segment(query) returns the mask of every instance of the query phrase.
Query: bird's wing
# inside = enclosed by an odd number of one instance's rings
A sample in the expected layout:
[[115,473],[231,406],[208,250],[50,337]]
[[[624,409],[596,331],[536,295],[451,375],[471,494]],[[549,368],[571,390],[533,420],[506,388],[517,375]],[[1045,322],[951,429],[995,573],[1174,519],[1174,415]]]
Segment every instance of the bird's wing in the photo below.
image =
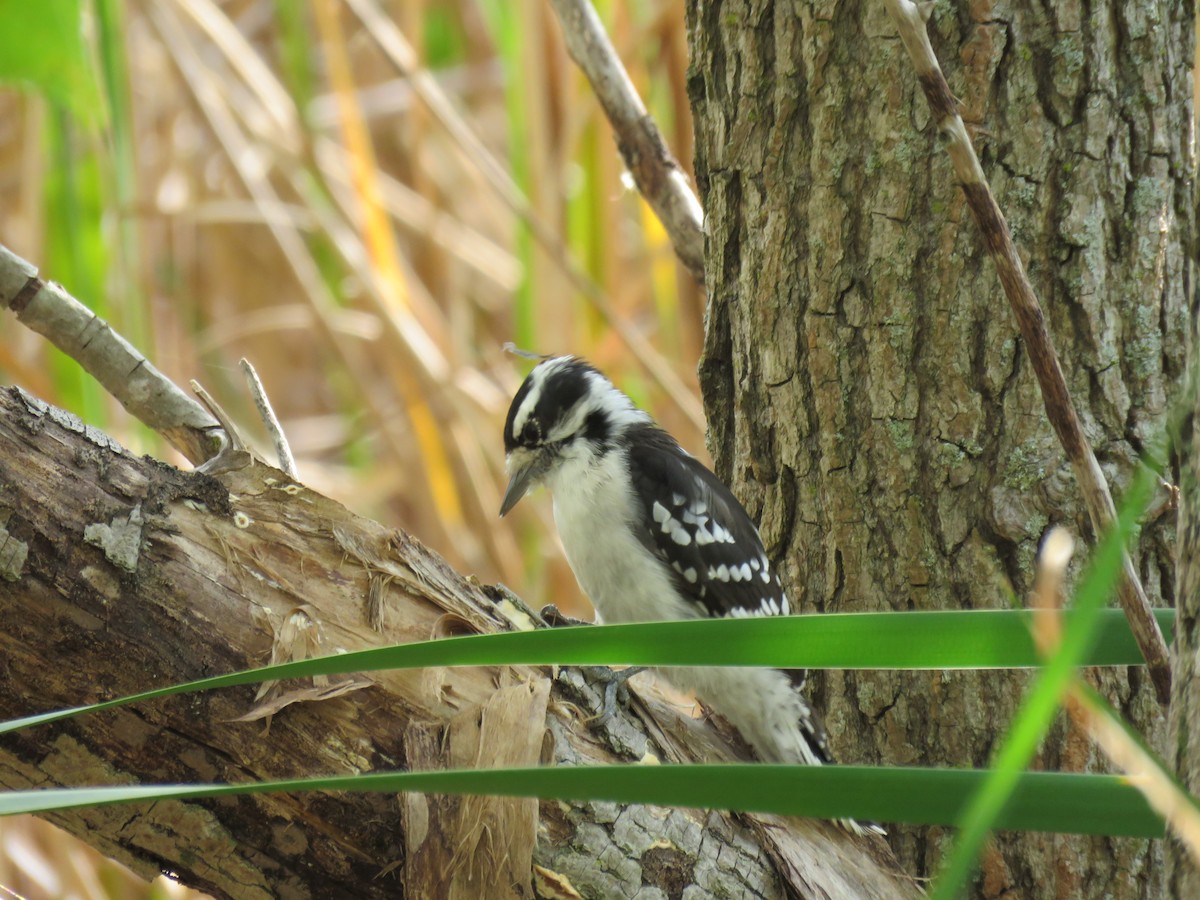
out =
[[644,432],[628,444],[638,520],[634,525],[644,546],[671,566],[680,595],[694,604],[701,615],[716,617],[790,614],[791,609],[778,577],[767,558],[759,533],[741,504],[715,474],[683,450],[666,432],[645,425]]

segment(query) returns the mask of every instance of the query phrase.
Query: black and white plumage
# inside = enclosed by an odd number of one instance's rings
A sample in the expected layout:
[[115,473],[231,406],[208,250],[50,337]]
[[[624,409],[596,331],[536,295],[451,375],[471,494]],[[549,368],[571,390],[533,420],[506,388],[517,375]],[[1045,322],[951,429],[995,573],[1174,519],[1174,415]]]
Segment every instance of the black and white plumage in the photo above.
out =
[[[576,357],[555,357],[536,365],[514,397],[506,420],[504,437],[510,481],[500,512],[504,515],[533,487],[542,483],[552,492],[555,520],[570,566],[603,621],[617,623],[737,616],[788,615],[792,609],[753,522],[729,489],[597,370]],[[824,731],[799,689],[804,673],[762,668],[676,667],[660,671],[675,686],[691,692],[731,722],[764,761],[818,765],[831,761]]]

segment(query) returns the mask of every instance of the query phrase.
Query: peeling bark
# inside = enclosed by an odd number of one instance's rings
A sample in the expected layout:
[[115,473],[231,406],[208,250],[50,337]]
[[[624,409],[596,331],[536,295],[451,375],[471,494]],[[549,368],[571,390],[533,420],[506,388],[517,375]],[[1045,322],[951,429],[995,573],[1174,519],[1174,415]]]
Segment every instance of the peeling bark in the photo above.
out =
[[[494,632],[522,618],[502,593],[463,578],[410,536],[355,516],[343,507],[256,463],[216,478],[133,457],[108,438],[14,388],[0,393],[0,610],[0,716],[7,718],[91,702],[273,661],[462,633]],[[835,898],[915,896],[884,846],[861,843],[826,823],[614,804],[542,802],[524,799],[314,793],[87,809],[52,815],[52,820],[148,877],[163,869],[219,897],[533,897],[535,888],[590,897],[810,896]],[[711,725],[689,717],[650,690],[639,690],[634,714],[622,712],[600,731],[584,724],[600,697],[575,669],[475,668],[392,672],[190,695],[100,713],[0,737],[0,785],[6,788],[150,782],[231,782],[412,768],[730,759],[729,746]]]
[[[1052,523],[1092,537],[1078,486],[1046,416],[1026,352],[962,193],[938,144],[936,124],[883,4],[701,0],[689,7],[690,91],[696,126],[696,173],[708,222],[708,329],[701,375],[715,464],[756,516],[794,597],[804,612],[1005,607],[1029,590],[1038,539]],[[1193,9],[1191,4],[980,3],[933,7],[931,39],[1042,304],[1087,436],[1118,498],[1140,450],[1158,432],[1182,368],[1188,285],[1184,270],[1193,222],[1188,136]],[[859,673],[812,678],[839,759],[863,763],[984,765],[1028,678],[994,673]],[[1162,849],[1158,842],[1030,834],[998,835],[973,889],[979,897],[1162,896]],[[1144,528],[1133,560],[1154,605],[1173,603],[1173,521],[1165,516]],[[1094,680],[1155,743],[1163,738],[1163,716],[1139,671],[1095,673]],[[1085,735],[1060,718],[1036,761],[1039,768],[1086,771],[1103,765]],[[890,835],[892,847],[913,875],[934,873],[948,833],[942,829],[898,829]]]

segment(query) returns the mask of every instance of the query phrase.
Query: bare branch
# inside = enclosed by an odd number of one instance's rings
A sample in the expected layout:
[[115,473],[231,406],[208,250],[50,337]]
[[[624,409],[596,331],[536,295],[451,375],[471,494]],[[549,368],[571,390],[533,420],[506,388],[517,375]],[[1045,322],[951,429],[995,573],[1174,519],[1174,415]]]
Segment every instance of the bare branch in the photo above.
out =
[[223,443],[217,422],[105,322],[56,283],[40,280],[37,268],[0,244],[0,306],[10,308],[24,325],[47,338],[64,353],[73,358],[133,415],[161,435],[194,464],[202,463],[220,450]]
[[[911,58],[921,86],[948,151],[956,175],[1011,306],[1040,387],[1049,420],[1072,465],[1095,531],[1102,532],[1115,520],[1115,509],[1108,485],[1086,437],[1071,397],[1038,301],[1016,249],[1006,220],[995,199],[927,35],[926,24],[931,6],[904,0],[883,0]],[[1137,643],[1145,659],[1161,705],[1169,704],[1171,668],[1165,642],[1131,560],[1125,552],[1119,596]]]
[[295,460],[281,425],[275,413],[260,379],[253,365],[243,357],[239,362],[245,376],[247,384],[263,422],[273,441],[279,468],[296,481],[300,480]]
[[649,114],[621,62],[590,0],[550,0],[561,26],[568,52],[587,77],[615,132],[619,151],[637,186],[662,223],[680,260],[699,283],[704,284],[704,235],[703,210],[682,169],[671,153],[657,125]]

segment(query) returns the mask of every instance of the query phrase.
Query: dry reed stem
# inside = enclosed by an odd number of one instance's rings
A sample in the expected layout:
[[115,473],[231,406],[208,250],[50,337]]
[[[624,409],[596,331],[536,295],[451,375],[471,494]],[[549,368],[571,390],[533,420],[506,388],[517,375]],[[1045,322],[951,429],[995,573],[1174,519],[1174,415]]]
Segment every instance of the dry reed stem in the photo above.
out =
[[662,223],[680,260],[699,283],[704,284],[704,235],[703,210],[682,169],[671,153],[659,129],[643,103],[619,58],[590,0],[549,0],[558,18],[569,54],[587,77],[615,133],[618,149],[638,188]]
[[[281,201],[262,167],[259,155],[240,130],[227,101],[206,76],[204,67],[178,19],[167,4],[149,4],[147,14],[171,53],[172,60],[197,101],[243,184],[256,204],[275,209]],[[334,350],[347,370],[360,385],[370,385],[374,379],[361,354],[335,327],[336,308],[322,275],[294,224],[274,217],[265,221],[306,296],[316,317],[319,333]],[[410,438],[400,430],[396,415],[371,391],[363,391],[364,398],[378,428],[398,459],[404,459]],[[452,534],[441,515],[429,520],[437,525],[446,544],[451,547],[463,534]],[[423,479],[413,479],[420,489],[427,493],[426,503],[435,508]]]
[[[424,350],[419,357],[438,383],[448,366],[429,335],[412,314],[414,302],[398,257],[392,225],[380,199],[375,156],[365,121],[355,99],[353,76],[341,27],[339,6],[332,0],[317,0],[314,9],[318,30],[321,34],[332,84],[338,100],[341,131],[348,153],[358,215],[351,220],[360,222],[360,230],[371,263],[370,271],[377,276],[378,296],[386,321],[394,324],[398,335],[413,351]],[[460,531],[464,524],[462,504],[439,425],[415,376],[403,363],[392,368],[419,448],[438,513],[452,531]]]
[[[1164,768],[1126,729],[1116,718],[1115,714],[1078,677],[1072,676],[1064,699],[1064,705],[1072,721],[1093,740],[1113,765],[1125,773],[1131,785],[1141,792],[1150,806],[1162,816],[1191,854],[1195,863],[1200,864],[1200,810],[1193,799],[1175,782]],[[1064,575],[1073,551],[1073,540],[1065,529],[1056,526],[1045,539],[1039,558],[1031,605],[1035,610],[1033,637],[1039,653],[1048,658],[1056,651],[1061,638]]]
[[[909,54],[934,120],[946,144],[956,176],[1011,306],[1041,390],[1047,416],[1072,465],[1095,533],[1102,534],[1115,520],[1115,507],[1105,478],[1089,444],[1076,411],[1038,301],[1016,249],[1005,218],[992,193],[928,37],[926,24],[933,4],[918,5],[908,0],[883,0]],[[1122,550],[1123,576],[1117,591],[1162,706],[1169,704],[1171,673],[1168,652],[1161,632],[1128,553]]]
[[529,228],[536,241],[568,276],[573,286],[601,315],[639,362],[699,431],[704,432],[705,419],[698,400],[650,343],[616,311],[609,300],[575,263],[559,236],[535,215],[527,198],[460,116],[430,74],[419,66],[416,53],[400,31],[373,0],[346,0],[380,48],[401,73],[410,79],[415,93],[502,200]]
[[[511,294],[517,289],[521,276],[520,261],[494,241],[447,211],[436,207],[425,197],[381,170],[378,174],[380,200],[395,219],[407,228],[427,238],[495,284],[499,294]],[[314,149],[315,157],[327,181],[343,185],[350,184],[350,156],[346,149],[332,140],[317,138]]]
[[289,95],[233,22],[210,0],[176,0],[177,4],[190,16],[221,52],[258,100],[258,105],[267,120],[272,121],[276,132],[291,137],[292,151],[296,150],[297,125],[294,105]]
[[1137,741],[1115,717],[1115,713],[1105,705],[1098,703],[1093,693],[1085,690],[1076,679],[1066,699],[1067,710],[1073,721],[1087,732],[1115,766],[1124,772],[1130,784],[1143,794],[1148,804],[1165,819],[1170,829],[1187,848],[1195,864],[1200,865],[1200,812],[1194,799],[1187,794],[1156,759]]

